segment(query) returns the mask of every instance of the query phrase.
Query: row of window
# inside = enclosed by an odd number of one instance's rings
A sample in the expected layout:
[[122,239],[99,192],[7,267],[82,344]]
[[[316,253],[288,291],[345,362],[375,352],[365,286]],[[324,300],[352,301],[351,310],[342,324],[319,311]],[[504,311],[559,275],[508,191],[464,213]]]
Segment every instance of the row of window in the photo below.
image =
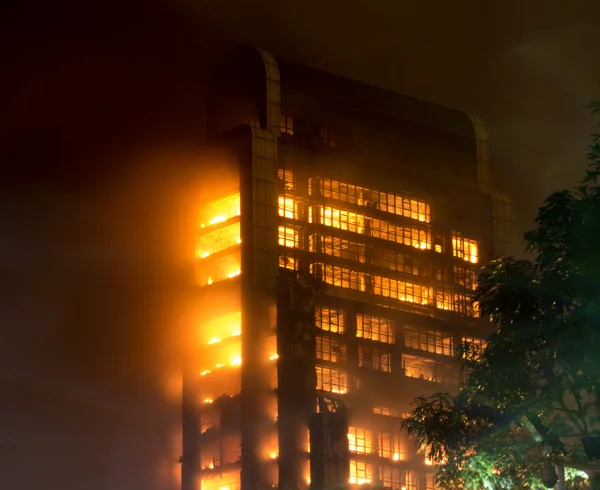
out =
[[[447,365],[442,365],[434,360],[416,355],[401,355],[401,370],[404,376],[444,384],[458,384],[460,380],[459,373]],[[315,368],[317,376],[317,389],[338,394],[344,394],[358,387],[360,380],[356,378],[355,385],[351,385],[348,371],[328,366],[317,365]],[[388,373],[392,371],[391,354],[380,349],[367,348],[359,345],[359,366],[370,366],[375,370]]]
[[[325,178],[320,180],[319,184],[321,195],[328,198],[362,206],[375,208],[381,211],[390,213],[424,222],[429,222],[431,218],[429,203],[416,199],[389,192],[383,192],[369,189],[364,187],[346,183],[335,180]],[[312,191],[313,186],[311,181],[309,181],[309,189]]]
[[391,298],[404,302],[434,307],[438,309],[453,311],[463,315],[478,317],[479,313],[478,305],[471,302],[471,298],[466,294],[446,289],[442,287],[431,287],[377,275],[369,274],[342,267],[321,263],[309,265],[309,271],[316,278],[324,283],[339,287],[373,294],[387,298]]
[[[379,466],[379,479],[383,487],[393,490],[418,490],[419,487],[417,474],[411,471],[407,471],[391,466]],[[374,478],[373,471],[373,465],[365,461],[350,459],[350,476],[349,480],[351,484],[356,484],[360,485],[372,483]],[[434,489],[433,485],[428,485],[432,478],[427,478],[427,490]]]
[[[393,433],[379,432],[377,435],[377,455],[382,458],[391,459],[395,461],[406,460],[409,456],[408,452],[409,444],[405,435],[398,432]],[[349,451],[358,454],[374,454],[373,436],[373,432],[369,429],[354,427],[349,427],[348,435],[349,447]]]
[[[456,356],[455,337],[449,332],[432,329],[420,329],[406,324],[403,329],[405,347],[448,356]],[[395,329],[393,323],[390,319],[359,313],[356,317],[356,337],[389,344],[395,343]],[[316,308],[316,324],[321,330],[343,334],[345,311],[340,309],[322,306]],[[470,346],[469,350],[480,354],[485,347],[486,343],[483,339],[462,335],[462,343]],[[322,344],[321,349],[325,350],[326,344]]]
[[[420,260],[410,254],[388,249],[377,244],[369,247],[362,243],[344,238],[319,234],[310,234],[308,251],[318,253],[366,264],[367,253],[371,265],[426,278],[434,278],[442,282],[448,282],[448,271],[441,268],[434,270],[430,264],[422,264]],[[304,248],[300,238],[300,233],[296,227],[281,225],[279,229],[279,245],[284,247],[300,249]],[[460,265],[454,265],[454,282],[467,289],[475,290],[477,286],[477,273],[473,270]]]

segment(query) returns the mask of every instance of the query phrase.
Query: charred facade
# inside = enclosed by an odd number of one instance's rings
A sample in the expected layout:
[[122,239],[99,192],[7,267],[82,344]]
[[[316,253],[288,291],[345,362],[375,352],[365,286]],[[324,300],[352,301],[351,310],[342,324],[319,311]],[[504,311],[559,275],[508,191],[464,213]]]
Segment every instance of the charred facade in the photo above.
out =
[[395,490],[433,489],[431,466],[399,427],[415,396],[456,388],[461,378],[455,362],[461,344],[484,345],[487,328],[472,300],[479,267],[494,256],[510,253],[513,242],[514,211],[511,199],[491,189],[485,127],[477,118],[275,59],[263,51],[243,47],[227,58],[215,73],[208,125],[216,144],[205,178],[214,184],[214,195],[206,196],[198,227],[197,282],[202,315],[196,328],[184,378],[184,448],[182,476],[184,490],[245,490],[275,487],[288,490],[370,484]]

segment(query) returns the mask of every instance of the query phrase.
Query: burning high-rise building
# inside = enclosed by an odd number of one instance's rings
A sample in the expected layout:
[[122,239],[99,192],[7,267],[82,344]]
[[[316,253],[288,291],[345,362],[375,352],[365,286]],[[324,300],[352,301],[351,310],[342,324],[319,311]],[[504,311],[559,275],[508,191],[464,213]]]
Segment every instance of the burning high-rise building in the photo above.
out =
[[398,428],[414,396],[455,389],[461,378],[455,360],[461,344],[483,345],[487,328],[472,300],[478,269],[488,258],[509,253],[513,238],[514,211],[511,200],[491,189],[486,131],[481,122],[464,114],[278,60],[261,50],[242,47],[220,65],[213,80],[208,125],[216,145],[204,177],[214,190],[201,209],[198,227],[197,270],[198,299],[201,309],[184,378],[184,440],[182,478],[184,490],[251,490],[274,487],[284,490],[370,484],[396,490],[432,489],[432,468],[412,441]]

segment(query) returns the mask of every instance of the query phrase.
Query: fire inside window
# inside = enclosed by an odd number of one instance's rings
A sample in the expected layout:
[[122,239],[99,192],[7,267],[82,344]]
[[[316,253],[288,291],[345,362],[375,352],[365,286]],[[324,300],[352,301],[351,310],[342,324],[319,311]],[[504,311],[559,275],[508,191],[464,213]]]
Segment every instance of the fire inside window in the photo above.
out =
[[372,432],[368,429],[353,427],[348,427],[348,435],[349,451],[359,454],[372,454],[373,450],[372,439]]
[[378,435],[378,456],[384,458],[395,461],[407,460],[407,447],[405,438],[398,432],[392,433],[380,432]]
[[280,246],[292,248],[299,248],[300,243],[299,240],[299,233],[297,229],[293,227],[289,226],[278,226],[278,242]]
[[452,334],[446,331],[426,329],[422,330],[411,326],[405,325],[404,330],[405,346],[410,348],[432,353],[449,356],[455,356],[454,338]]
[[341,309],[322,306],[318,306],[316,309],[316,326],[325,331],[342,334],[344,333],[344,316],[345,312]]
[[321,179],[321,192],[324,197],[354,204],[371,207],[378,210],[424,222],[430,222],[430,205],[424,201],[419,200],[406,197],[393,193],[389,193],[372,190],[367,188],[329,179]]
[[469,239],[462,237],[460,233],[456,232],[453,232],[452,241],[453,256],[464,260],[473,263],[477,263],[479,258],[478,251],[479,249],[477,241]]
[[[431,233],[429,230],[413,227],[398,225],[380,219],[367,217],[362,213],[357,213],[329,206],[317,206],[315,207],[319,214],[319,220],[320,224],[331,227],[354,233],[365,234],[377,238],[417,248],[430,250],[432,248]],[[313,221],[313,211],[312,206],[309,210],[309,222]],[[280,211],[282,207],[280,196]]]
[[240,205],[240,194],[238,193],[217,201],[208,204],[201,209],[201,228],[206,228],[227,221],[232,218],[240,215],[241,208]]
[[317,359],[336,363],[346,361],[346,346],[338,340],[330,337],[317,336],[316,341],[316,355]]
[[395,343],[395,338],[394,329],[391,320],[375,316],[361,314],[357,314],[357,328],[356,337],[363,338],[384,343]]
[[299,219],[299,214],[298,209],[295,202],[293,198],[288,196],[278,196],[278,202],[279,216],[289,219]]
[[348,377],[348,373],[343,370],[316,365],[315,367],[317,376],[317,389],[330,392],[341,394],[347,393],[349,388]]
[[373,479],[373,469],[372,464],[359,460],[351,459],[350,462],[349,483],[361,485],[371,483]]

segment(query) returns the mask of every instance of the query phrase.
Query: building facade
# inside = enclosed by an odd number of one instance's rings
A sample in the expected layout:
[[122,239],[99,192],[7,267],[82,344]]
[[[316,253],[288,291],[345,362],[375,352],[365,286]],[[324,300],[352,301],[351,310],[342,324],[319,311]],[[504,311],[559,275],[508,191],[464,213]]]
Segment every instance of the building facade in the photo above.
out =
[[479,267],[494,256],[508,255],[514,242],[514,208],[511,199],[492,190],[485,127],[477,118],[275,59],[266,52],[244,46],[235,52],[216,69],[209,107],[209,130],[215,142],[205,167],[212,192],[206,195],[199,217],[196,280],[201,314],[190,341],[193,346],[184,374],[182,483],[184,490],[292,489],[363,485],[410,490],[433,488],[431,465],[399,427],[415,396],[456,389],[461,377],[455,361],[461,344],[483,345],[488,329],[472,300]]

